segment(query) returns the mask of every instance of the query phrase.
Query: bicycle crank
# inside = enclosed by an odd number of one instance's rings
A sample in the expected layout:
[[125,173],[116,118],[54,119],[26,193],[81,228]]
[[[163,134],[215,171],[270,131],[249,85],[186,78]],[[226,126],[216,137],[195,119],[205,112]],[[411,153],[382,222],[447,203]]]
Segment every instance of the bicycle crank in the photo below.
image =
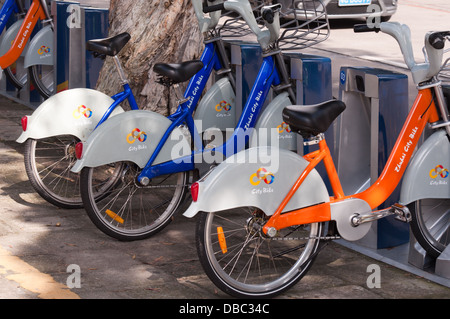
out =
[[399,204],[395,204],[388,208],[372,212],[368,214],[364,215],[354,215],[352,218],[352,223],[354,226],[358,226],[361,224],[369,222],[383,218],[392,215],[396,215],[396,219],[403,222],[407,222],[411,221],[411,214],[406,206],[405,206]]
[[355,217],[367,215],[371,213],[371,209],[367,202],[360,199],[352,198],[337,202],[330,205],[331,219],[336,221],[336,224],[338,232],[343,239],[350,241],[355,241],[364,237],[369,231],[371,227],[371,223],[369,221],[364,223],[356,224],[353,222]]

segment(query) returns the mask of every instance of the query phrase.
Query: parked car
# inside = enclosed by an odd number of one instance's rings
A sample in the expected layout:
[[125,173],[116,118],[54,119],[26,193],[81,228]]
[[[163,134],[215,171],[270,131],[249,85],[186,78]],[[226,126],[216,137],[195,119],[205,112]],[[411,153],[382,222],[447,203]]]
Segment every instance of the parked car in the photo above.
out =
[[398,0],[324,0],[320,1],[316,0],[279,0],[275,2],[282,3],[282,12],[287,13],[287,18],[293,18],[292,9],[296,9],[295,13],[298,19],[303,19],[305,18],[310,19],[315,13],[324,11],[322,5],[325,7],[328,19],[366,19],[369,17],[381,17],[381,21],[388,21],[397,10]]

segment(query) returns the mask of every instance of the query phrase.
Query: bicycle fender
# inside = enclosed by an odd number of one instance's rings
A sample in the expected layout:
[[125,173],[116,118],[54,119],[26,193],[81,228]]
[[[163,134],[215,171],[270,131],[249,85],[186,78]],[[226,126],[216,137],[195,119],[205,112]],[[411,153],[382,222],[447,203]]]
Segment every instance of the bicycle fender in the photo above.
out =
[[421,146],[417,151],[406,170],[401,187],[400,200],[400,204],[406,205],[418,200],[428,198],[450,198],[450,179],[449,175],[450,165],[450,142],[446,134],[445,130],[439,130],[432,134]]
[[[293,152],[275,147],[259,146],[242,151],[230,157],[213,169],[198,182],[198,194],[197,201],[193,201],[188,209],[184,212],[184,216],[191,218],[201,211],[206,212],[212,212],[247,206],[257,207],[270,216],[274,213],[292,186],[308,164],[307,161]],[[325,202],[329,202],[329,196],[326,186],[318,173],[314,168],[286,206],[284,212]]]
[[202,133],[209,129],[214,128],[225,132],[227,128],[234,130],[237,122],[236,115],[236,97],[234,91],[228,78],[225,77],[220,79],[207,91],[197,107],[194,116],[195,124],[198,132]]
[[[108,108],[114,101],[112,98],[105,94],[95,90],[83,88],[66,90],[52,96],[43,102],[31,115],[27,117],[27,129],[19,137],[16,141],[19,143],[23,143],[29,138],[37,139],[61,135],[72,135],[77,137],[82,141],[87,139]],[[125,111],[119,106],[112,112],[111,117]]]
[[287,124],[283,122],[282,116],[282,112],[285,107],[293,104],[292,103],[287,92],[283,92],[277,96],[267,105],[257,122],[250,138],[250,145],[255,146],[265,146],[263,145],[278,147],[293,151],[297,151],[297,134],[292,132]]
[[54,38],[53,33],[51,26],[46,26],[37,33],[31,40],[25,55],[24,67],[27,68],[33,65],[53,65],[53,51],[54,53],[53,38]]
[[[19,20],[12,24],[5,32],[0,43],[0,56],[2,56],[6,54],[9,50],[19,31],[23,23],[24,19],[19,19]],[[29,44],[27,43],[21,55],[25,55],[25,53]]]
[[[84,167],[95,167],[121,161],[130,161],[136,163],[141,169],[145,166],[172,122],[164,116],[154,112],[143,110],[135,110],[122,113],[109,119],[95,130],[83,144],[82,158],[76,162],[72,169],[73,172],[79,172]],[[178,127],[173,130],[153,163],[156,164],[168,161],[183,156],[191,154],[190,142],[186,137],[183,131]]]

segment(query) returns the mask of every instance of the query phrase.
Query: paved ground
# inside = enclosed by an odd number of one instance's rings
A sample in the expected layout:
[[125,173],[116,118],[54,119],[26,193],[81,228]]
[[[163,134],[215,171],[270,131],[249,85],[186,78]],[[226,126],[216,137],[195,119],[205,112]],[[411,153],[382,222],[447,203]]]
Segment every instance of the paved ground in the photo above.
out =
[[[19,124],[21,116],[31,112],[26,107],[4,98],[0,98],[0,261],[0,298],[18,298],[22,299],[57,298],[107,299],[111,298],[150,299],[208,299],[227,298],[228,296],[217,290],[204,274],[197,257],[194,241],[194,221],[179,216],[163,232],[148,240],[129,243],[119,242],[108,237],[95,228],[83,210],[65,210],[56,208],[41,199],[31,188],[24,170],[22,146],[14,142],[21,129]],[[278,299],[303,298],[371,298],[381,299],[402,298],[450,298],[450,288],[438,284],[367,257],[332,242],[319,256],[313,268],[298,285],[284,294]],[[373,270],[370,265],[380,266],[380,288],[371,288]],[[70,275],[76,274],[78,268],[81,275],[78,289],[76,278]],[[76,288],[68,289],[68,283]]]
[[[14,142],[20,133],[20,117],[31,112],[27,107],[0,96],[0,299],[13,299],[80,298],[85,299],[197,299],[197,304],[204,304],[213,299],[218,300],[229,297],[218,290],[205,275],[199,263],[195,249],[194,236],[195,221],[179,216],[163,232],[145,241],[127,243],[119,242],[108,237],[95,228],[83,210],[65,210],[56,208],[43,200],[32,190],[24,170],[22,146]],[[302,281],[277,299],[432,299],[439,298],[450,299],[450,288],[360,254],[335,243],[331,243],[318,257],[314,266]],[[352,63],[349,58],[328,50],[336,69],[345,62]],[[373,287],[373,267],[380,267],[380,288]],[[178,301],[168,311],[179,312],[186,301]]]

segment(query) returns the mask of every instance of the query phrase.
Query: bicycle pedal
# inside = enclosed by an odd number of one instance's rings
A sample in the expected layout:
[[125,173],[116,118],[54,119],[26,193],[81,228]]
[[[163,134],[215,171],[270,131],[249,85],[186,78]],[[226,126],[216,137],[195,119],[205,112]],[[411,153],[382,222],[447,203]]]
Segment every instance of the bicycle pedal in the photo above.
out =
[[396,215],[395,218],[397,220],[405,223],[409,223],[411,220],[412,219],[411,214],[409,210],[406,206],[401,205],[397,203],[397,204],[392,205],[391,209],[392,208],[395,215]]

